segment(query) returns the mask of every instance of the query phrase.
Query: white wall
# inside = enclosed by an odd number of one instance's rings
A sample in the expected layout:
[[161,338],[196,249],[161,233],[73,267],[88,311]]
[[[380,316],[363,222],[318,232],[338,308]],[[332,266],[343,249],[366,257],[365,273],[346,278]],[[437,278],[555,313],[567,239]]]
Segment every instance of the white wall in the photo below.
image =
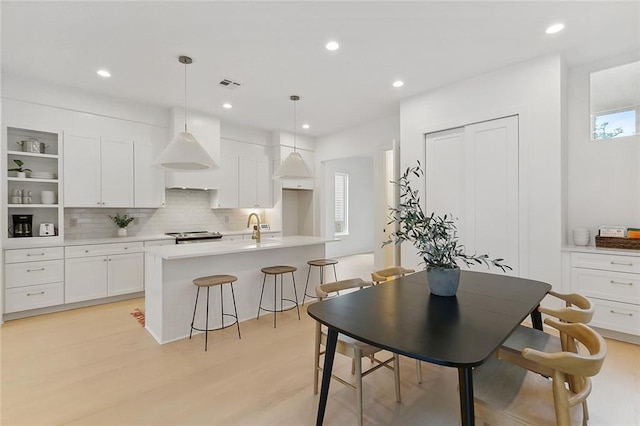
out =
[[[572,244],[571,229],[581,227],[589,228],[593,237],[601,225],[621,225],[629,227],[640,227],[640,135],[601,141],[590,141],[589,76],[591,72],[635,61],[640,59],[640,53],[634,52],[629,54],[610,58],[569,70],[568,77],[568,174],[567,227],[563,236],[564,242]],[[592,237],[591,244],[595,244]]]
[[[373,188],[372,197],[374,201],[374,221],[371,230],[374,242],[370,247],[369,251],[374,251],[374,262],[377,269],[385,266],[382,251],[378,243],[384,241],[385,235],[383,231],[385,223],[384,218],[387,212],[387,206],[385,200],[385,184],[384,151],[392,148],[394,139],[399,139],[400,131],[400,121],[399,116],[393,116],[356,126],[338,133],[318,138],[316,146],[315,157],[316,174],[318,181],[315,192],[317,211],[316,229],[315,234],[331,237],[333,233],[333,227],[326,225],[327,221],[333,224],[332,217],[327,218],[327,214],[322,208],[327,197],[325,185],[326,170],[325,165],[329,160],[365,157],[371,158],[374,170],[372,181],[364,183],[364,187]],[[327,246],[335,246],[337,251],[345,251],[339,248],[342,242],[337,242]]]
[[[561,136],[562,63],[559,56],[547,56],[511,66],[420,95],[401,104],[401,169],[425,158],[424,134],[467,124],[515,114],[519,114],[519,168],[520,254],[521,276],[529,277],[559,284],[561,275],[560,249],[561,245]],[[417,261],[413,247],[403,244],[402,261],[405,266],[417,266]],[[415,187],[424,192],[424,181],[415,182]]]
[[[376,189],[372,183],[374,175],[373,159],[369,157],[353,157],[336,160],[325,161],[324,176],[325,198],[323,202],[325,223],[326,228],[333,227],[334,223],[334,173],[344,173],[348,175],[348,234],[337,236],[342,240],[338,243],[331,243],[326,246],[326,253],[328,257],[344,256],[350,254],[370,252],[374,250],[374,232],[375,203],[374,194]],[[333,232],[326,236],[333,236]]]

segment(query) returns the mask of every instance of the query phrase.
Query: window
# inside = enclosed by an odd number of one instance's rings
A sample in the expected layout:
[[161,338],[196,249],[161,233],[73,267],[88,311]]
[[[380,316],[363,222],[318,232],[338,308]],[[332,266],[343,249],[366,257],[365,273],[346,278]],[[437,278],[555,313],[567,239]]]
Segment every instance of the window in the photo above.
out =
[[636,134],[636,111],[632,109],[618,111],[595,115],[594,114],[593,120],[592,139],[606,139],[618,137],[622,137]]
[[334,178],[334,184],[335,188],[334,195],[334,211],[335,235],[348,235],[348,174],[340,173],[335,173]]

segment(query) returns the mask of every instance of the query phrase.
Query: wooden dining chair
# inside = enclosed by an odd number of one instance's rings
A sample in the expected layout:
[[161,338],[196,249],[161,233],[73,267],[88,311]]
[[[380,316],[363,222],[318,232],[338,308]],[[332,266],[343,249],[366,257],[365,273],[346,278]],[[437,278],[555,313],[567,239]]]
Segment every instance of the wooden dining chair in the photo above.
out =
[[[573,339],[568,339],[566,335],[561,332],[559,336],[522,325],[517,328],[501,346],[497,352],[497,357],[531,371],[542,374],[546,370],[544,366],[539,365],[523,357],[521,352],[526,348],[530,348],[545,352],[556,352],[565,351],[577,353],[577,349]],[[594,306],[587,298],[578,294],[566,294],[550,291],[550,295],[564,301],[566,307],[558,308],[549,308],[541,306],[537,309],[543,314],[552,316],[565,323],[581,323],[586,324],[590,322],[594,313]],[[588,420],[588,408],[586,399],[582,402],[584,417]]]
[[[396,278],[405,276],[407,274],[413,273],[416,271],[414,269],[406,268],[399,266],[393,266],[381,270],[375,271],[371,273],[371,277],[374,284],[379,284]],[[422,384],[422,377],[421,362],[418,360],[416,360],[416,368],[417,382]]]
[[[335,352],[352,358],[354,368],[351,373],[355,375],[355,384],[332,373],[332,378],[356,391],[356,397],[358,421],[358,425],[362,426],[363,420],[362,376],[363,377],[382,367],[388,368],[394,371],[395,379],[396,402],[400,402],[399,354],[395,354],[387,360],[379,360],[374,355],[383,349],[359,341],[342,334],[338,334],[338,339]],[[316,295],[320,301],[341,291],[352,289],[362,289],[373,284],[370,282],[366,282],[359,278],[354,278],[318,285],[316,289]],[[314,394],[318,393],[319,374],[323,369],[320,359],[325,353],[326,342],[327,338],[326,328],[317,321],[315,331],[314,386]],[[362,357],[370,357],[376,365],[363,372],[362,367]],[[393,361],[393,368],[389,365]]]
[[[583,324],[575,323],[563,323],[547,318],[544,322],[558,331],[574,347],[578,348],[578,341],[587,352],[581,353],[570,351],[547,352],[525,347],[522,352],[522,358],[534,365],[544,376],[523,369],[519,366],[497,358],[491,358],[486,363],[474,368],[473,378],[476,407],[476,414],[486,422],[499,424],[507,417],[509,423],[536,424],[549,423],[548,419],[539,419],[545,408],[532,399],[536,397],[548,398],[552,396],[556,425],[567,426],[571,424],[570,408],[585,402],[592,389],[590,378],[599,373],[608,349],[603,338],[591,328]],[[582,424],[586,425],[588,417],[583,405]],[[522,410],[534,407],[524,416],[517,412],[518,407]],[[550,385],[553,392],[547,392]],[[547,388],[546,392],[539,391]]]
[[407,268],[400,266],[393,266],[381,270],[375,271],[371,273],[371,278],[374,284],[379,284],[383,282],[415,272],[415,270]]
[[[521,325],[517,328],[503,344],[500,350],[519,355],[525,347],[535,348],[539,350],[554,351],[570,351],[575,352],[575,348],[569,346],[571,342],[564,341],[557,337],[533,328]],[[563,322],[588,324],[591,320],[595,310],[593,304],[585,297],[579,294],[566,294],[550,291],[549,294],[565,302],[565,307],[559,308],[538,307],[538,311],[543,314],[554,317]]]

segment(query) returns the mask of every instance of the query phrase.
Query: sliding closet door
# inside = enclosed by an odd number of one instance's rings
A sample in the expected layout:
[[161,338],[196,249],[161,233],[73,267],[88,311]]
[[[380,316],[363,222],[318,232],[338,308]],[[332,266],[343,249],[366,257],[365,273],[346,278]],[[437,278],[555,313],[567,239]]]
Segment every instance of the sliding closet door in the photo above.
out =
[[[468,125],[463,128],[428,134],[426,138],[426,165],[427,211],[434,211],[438,214],[450,213],[459,218],[458,225],[460,242],[465,245],[468,253],[487,253],[491,257],[502,257],[513,268],[512,275],[518,275],[519,244],[518,223],[518,117],[514,116]],[[486,267],[480,266],[474,270],[486,271]]]

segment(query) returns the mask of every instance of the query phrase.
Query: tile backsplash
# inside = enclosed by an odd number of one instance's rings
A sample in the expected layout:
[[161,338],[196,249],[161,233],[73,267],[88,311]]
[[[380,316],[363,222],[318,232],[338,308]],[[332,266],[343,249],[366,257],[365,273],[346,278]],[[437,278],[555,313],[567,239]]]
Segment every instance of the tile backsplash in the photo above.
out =
[[251,211],[256,211],[266,222],[269,210],[259,209],[255,210],[247,209],[211,209],[209,192],[200,190],[166,189],[166,207],[157,209],[118,208],[65,208],[64,213],[65,226],[64,231],[66,239],[78,239],[115,237],[118,229],[109,216],[125,213],[137,219],[127,227],[128,235],[162,234],[168,232],[198,231],[202,230],[223,232],[236,231],[245,231],[248,215]]

